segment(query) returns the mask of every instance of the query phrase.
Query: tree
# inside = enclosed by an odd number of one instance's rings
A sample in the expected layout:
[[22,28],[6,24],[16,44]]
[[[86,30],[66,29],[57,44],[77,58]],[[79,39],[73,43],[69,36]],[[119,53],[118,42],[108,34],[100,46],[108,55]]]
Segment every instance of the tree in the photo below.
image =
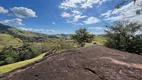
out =
[[46,48],[46,52],[51,53],[56,53],[63,50],[72,49],[74,48],[74,45],[70,42],[63,39],[54,39],[56,40],[53,39],[49,41],[46,41],[43,46],[44,48],[45,50]]
[[115,22],[115,24],[111,25],[109,25],[105,26],[109,29],[105,31],[107,33],[107,37],[109,38],[106,44],[106,46],[112,48],[117,49],[119,50],[133,53],[140,54],[142,53],[142,30],[141,32],[142,28],[142,25],[135,23],[128,23],[117,21],[119,22]]
[[[122,0],[117,4],[115,5],[115,9],[119,9],[120,7],[125,5],[126,4],[131,3],[129,2],[134,2],[134,4],[139,0]],[[140,6],[139,4],[139,9],[135,9],[137,10],[135,11],[137,15],[140,15],[142,11],[142,2]],[[112,0],[114,1],[116,0]]]
[[93,39],[93,35],[89,34],[90,33],[86,31],[88,30],[84,28],[80,28],[82,29],[76,30],[75,34],[70,37],[77,42],[81,47],[84,47],[85,43],[91,43]]
[[116,8],[121,8],[119,7],[125,5],[123,4],[129,3],[133,1],[134,3],[138,0],[122,0],[122,1],[118,3],[115,7]]

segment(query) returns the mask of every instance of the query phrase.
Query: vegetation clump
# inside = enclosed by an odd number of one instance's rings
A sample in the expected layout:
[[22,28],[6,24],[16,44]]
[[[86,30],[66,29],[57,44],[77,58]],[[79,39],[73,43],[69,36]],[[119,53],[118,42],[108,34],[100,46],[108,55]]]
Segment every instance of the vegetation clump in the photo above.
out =
[[88,33],[90,32],[86,31],[88,30],[84,28],[80,28],[80,29],[75,31],[75,34],[70,37],[74,40],[76,41],[74,42],[76,42],[82,47],[84,47],[85,43],[91,43],[93,40],[94,36]]
[[23,46],[16,48],[12,46],[3,48],[3,49],[0,53],[0,66],[3,65],[12,63],[25,60],[33,58],[39,55],[40,53],[41,55],[41,51],[42,51],[40,47],[38,46],[33,45],[35,46],[33,46],[29,44],[24,44]]
[[108,40],[106,44],[106,46],[112,48],[117,49],[123,51],[129,52],[131,53],[142,54],[142,32],[141,34],[142,30],[142,25],[141,25],[137,23],[130,23],[126,24],[128,23],[118,21],[117,23],[116,21],[114,25],[109,25],[105,26],[109,29],[107,30],[106,31],[107,34],[106,34],[108,38]]

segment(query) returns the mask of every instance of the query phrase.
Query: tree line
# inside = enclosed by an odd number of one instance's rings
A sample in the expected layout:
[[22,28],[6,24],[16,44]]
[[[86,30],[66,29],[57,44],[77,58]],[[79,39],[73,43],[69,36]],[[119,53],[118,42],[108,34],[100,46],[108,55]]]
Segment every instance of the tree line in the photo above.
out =
[[[106,35],[105,33],[105,35],[107,38],[107,43],[106,41],[105,46],[109,47],[110,48],[116,49],[127,52],[138,54],[142,55],[142,25],[137,23],[117,21],[118,22],[114,22],[114,24],[110,25],[106,25],[107,30],[105,30]],[[95,37],[86,30],[88,29],[82,28],[78,30],[77,29],[74,35],[72,35],[72,39],[82,47],[86,44],[84,43],[91,43],[93,41],[93,37]]]

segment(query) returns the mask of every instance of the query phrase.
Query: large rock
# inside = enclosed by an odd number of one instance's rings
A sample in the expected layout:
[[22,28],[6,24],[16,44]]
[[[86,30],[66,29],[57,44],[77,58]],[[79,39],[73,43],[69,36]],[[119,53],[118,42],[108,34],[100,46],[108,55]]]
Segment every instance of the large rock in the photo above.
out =
[[102,46],[98,46],[94,45],[95,46],[81,48],[79,49],[72,50],[66,51],[62,53],[58,54],[50,55],[46,57],[41,60],[31,64],[25,66],[8,73],[1,75],[1,79],[6,80],[142,80],[142,56],[134,54],[127,53],[116,50],[110,49]]

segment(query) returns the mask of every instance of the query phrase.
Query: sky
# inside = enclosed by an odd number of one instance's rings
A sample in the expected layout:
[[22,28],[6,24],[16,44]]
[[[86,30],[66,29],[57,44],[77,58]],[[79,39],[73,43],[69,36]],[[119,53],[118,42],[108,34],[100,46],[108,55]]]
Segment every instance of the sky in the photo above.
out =
[[0,0],[0,23],[1,23],[12,26],[18,28],[22,30],[37,32],[48,34],[62,34],[62,33],[66,34],[70,34],[74,33],[74,31],[80,28],[86,28],[90,33],[97,34],[104,34],[105,27],[103,27],[107,24],[110,24],[118,20],[124,20],[135,21],[141,23],[142,23],[142,15],[136,15],[135,11],[142,8],[142,0],[138,0],[135,4],[131,2],[131,3],[126,4],[118,9],[114,9],[114,6],[120,2],[122,0]]

